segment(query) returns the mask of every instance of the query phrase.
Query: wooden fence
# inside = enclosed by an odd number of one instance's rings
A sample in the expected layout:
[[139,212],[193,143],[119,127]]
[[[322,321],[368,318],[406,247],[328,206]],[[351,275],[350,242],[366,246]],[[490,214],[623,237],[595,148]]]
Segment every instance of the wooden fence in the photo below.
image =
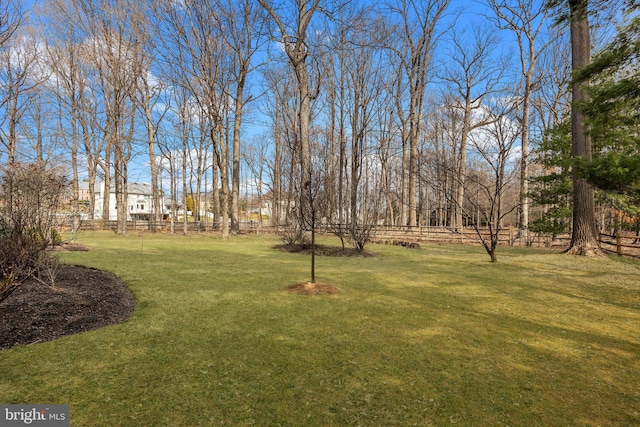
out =
[[600,236],[600,246],[605,252],[614,253],[621,255],[640,258],[640,237],[630,233],[622,233],[624,232],[613,235],[601,233]]
[[[447,227],[432,227],[378,226],[371,234],[373,242],[415,247],[427,242],[440,243],[481,244],[478,234],[474,228],[466,228],[459,230]],[[605,252],[640,258],[640,237],[630,233],[619,233],[618,235],[600,234],[600,246]],[[530,244],[537,247],[566,248],[570,243],[570,235],[564,234],[552,239],[549,235],[532,235]],[[171,229],[168,221],[153,224],[148,221],[127,221],[127,231],[138,231],[167,232]],[[501,230],[498,237],[499,245],[506,246],[523,246],[527,244],[517,228],[506,228]],[[80,230],[117,230],[117,221],[82,220],[79,227]],[[240,222],[240,229],[242,233],[254,233],[258,232],[276,234],[277,227],[266,225],[259,226],[257,222],[250,221]],[[200,222],[188,222],[187,232],[219,232],[219,224]],[[174,222],[174,232],[179,233],[183,230],[183,222]],[[490,234],[485,228],[479,231],[487,240]],[[331,234],[327,230],[324,234]]]
[[[154,224],[153,222],[145,220],[131,220],[127,222],[126,230],[131,231],[142,231],[165,232],[170,230],[170,221],[160,221]],[[117,221],[89,220],[82,220],[78,229],[85,231],[110,230],[117,231]],[[217,224],[201,222],[187,222],[187,231],[192,232],[202,232],[215,231],[219,228]],[[181,232],[183,228],[183,222],[174,222],[174,232]]]

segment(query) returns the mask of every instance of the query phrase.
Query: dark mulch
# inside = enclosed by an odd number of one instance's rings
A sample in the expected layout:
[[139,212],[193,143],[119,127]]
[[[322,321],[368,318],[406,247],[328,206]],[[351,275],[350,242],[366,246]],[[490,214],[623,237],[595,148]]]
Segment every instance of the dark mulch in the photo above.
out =
[[85,267],[62,265],[54,288],[33,280],[26,282],[19,287],[6,299],[0,303],[0,350],[19,345],[24,345],[47,341],[63,336],[90,330],[112,324],[123,322],[133,314],[135,307],[135,301],[129,289],[118,277],[110,273]]
[[[367,250],[359,251],[356,248],[348,247],[343,248],[336,246],[316,245],[315,252],[317,256],[350,257],[375,257],[375,254]],[[273,248],[284,252],[295,253],[311,254],[311,244],[281,244],[276,246]]]

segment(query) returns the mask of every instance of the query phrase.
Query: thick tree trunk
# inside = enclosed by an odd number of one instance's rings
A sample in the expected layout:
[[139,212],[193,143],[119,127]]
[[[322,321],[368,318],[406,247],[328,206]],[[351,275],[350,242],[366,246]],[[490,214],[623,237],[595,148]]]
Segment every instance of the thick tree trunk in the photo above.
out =
[[418,142],[419,124],[416,124],[416,128],[412,133],[410,144],[409,167],[409,180],[408,178],[409,191],[408,198],[409,196],[408,206],[409,212],[408,225],[413,228],[417,226],[417,192],[418,170],[417,166],[418,150]]
[[229,223],[229,194],[230,194],[228,170],[228,150],[227,141],[221,129],[221,125],[219,124],[211,131],[214,150],[214,156],[217,168],[219,172],[220,185],[219,196],[219,205],[221,220],[221,234],[223,239],[228,239],[230,230]]
[[110,141],[105,149],[104,164],[102,165],[104,177],[103,182],[103,191],[102,198],[103,196],[102,205],[102,222],[110,220],[110,203],[111,181],[111,144]]
[[91,141],[91,136],[89,132],[89,128],[85,117],[80,118],[80,123],[82,130],[82,136],[87,166],[89,193],[89,206],[88,219],[94,219],[95,215],[95,185],[97,173],[97,165],[96,158],[92,150]]
[[274,136],[274,155],[273,178],[273,198],[272,202],[271,225],[279,226],[282,222],[281,203],[281,191],[282,187],[281,178],[281,142],[278,133],[278,116],[276,113],[276,122]]
[[[74,104],[72,108],[72,130],[71,153],[71,162],[73,181],[73,199],[72,204],[74,213],[79,213],[79,202],[80,196],[79,185],[80,177],[79,179],[78,156],[78,134],[76,125],[77,123],[76,114],[77,108]],[[41,162],[43,161],[40,157],[38,160]]]
[[465,190],[466,172],[466,166],[467,158],[466,154],[468,142],[468,138],[471,131],[471,118],[472,108],[470,96],[470,90],[468,87],[465,94],[465,106],[463,114],[463,125],[461,137],[460,151],[459,151],[457,184],[455,204],[453,207],[455,214],[455,222],[452,221],[451,226],[457,230],[462,232],[463,226],[463,211]]
[[183,141],[182,163],[181,165],[182,169],[182,201],[183,209],[182,232],[185,237],[188,233],[188,206],[187,199],[188,195],[187,176],[187,153],[189,149],[188,144],[188,138],[185,131],[185,135]]
[[526,93],[524,99],[522,125],[521,148],[520,192],[520,226],[521,234],[528,246],[530,242],[529,231],[529,159],[528,161],[529,145],[530,95]]
[[350,226],[354,230],[357,225],[358,219],[358,189],[360,181],[360,177],[361,173],[360,169],[361,165],[360,152],[360,136],[361,132],[359,120],[360,116],[360,107],[361,103],[360,98],[360,94],[356,87],[354,90],[354,103],[351,121],[352,126],[351,167],[350,209]]
[[[593,255],[599,252],[596,226],[594,192],[592,185],[574,169],[573,176],[573,224],[571,244],[568,253],[582,255]],[[589,27],[587,11],[587,0],[569,0],[571,19],[572,70],[577,70],[590,63],[590,44]],[[585,83],[574,83],[572,90],[572,157],[591,161],[591,141],[584,124],[585,118],[583,113],[578,106],[587,99]]]
[[161,221],[163,208],[160,202],[160,195],[158,187],[158,176],[155,151],[155,129],[151,114],[151,109],[149,103],[145,102],[144,107],[146,119],[148,142],[147,140],[150,171],[151,175],[152,197],[152,210],[150,219],[155,232],[157,226]]
[[128,212],[127,199],[126,195],[127,191],[127,181],[126,177],[123,142],[119,135],[120,135],[120,127],[116,117],[114,120],[115,124],[114,129],[114,166],[115,188],[117,215],[117,235],[126,235],[126,227]]
[[240,155],[241,143],[240,138],[242,117],[242,113],[244,98],[244,76],[238,80],[235,103],[233,144],[232,167],[232,180],[231,215],[231,233],[235,234],[239,234],[240,230],[239,221],[239,204],[240,182]]
[[[311,226],[312,236],[314,238],[315,228],[315,210],[313,198],[312,168],[310,142],[310,123],[311,101],[314,96],[309,89],[309,76],[306,61],[308,54],[308,47],[305,40],[309,24],[314,14],[319,8],[320,0],[300,0],[296,3],[298,7],[297,30],[292,38],[288,33],[285,25],[267,0],[258,0],[261,5],[271,16],[281,31],[282,41],[286,52],[296,76],[299,99],[297,136],[299,140],[300,183],[299,210],[302,220]],[[315,281],[315,265],[312,261],[312,281]],[[312,245],[312,260],[315,260],[315,245]],[[304,217],[310,215],[311,221]]]
[[409,196],[409,180],[410,162],[408,134],[406,138],[403,134],[402,159],[401,184],[401,198],[400,221],[400,226],[407,226],[409,223],[409,206],[408,202]]

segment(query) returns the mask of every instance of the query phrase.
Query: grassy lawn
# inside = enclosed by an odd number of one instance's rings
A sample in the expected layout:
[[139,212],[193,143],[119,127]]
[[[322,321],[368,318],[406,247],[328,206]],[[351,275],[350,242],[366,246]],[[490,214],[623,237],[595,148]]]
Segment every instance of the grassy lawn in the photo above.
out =
[[640,426],[640,263],[616,258],[585,259],[531,249],[499,248],[499,264],[491,264],[483,248],[448,245],[424,246],[418,250],[371,244],[376,258],[317,258],[317,279],[341,288],[334,296],[303,296],[286,293],[286,286],[309,279],[309,260],[305,255],[283,253],[270,248],[280,241],[275,237],[243,236],[224,241],[215,236],[178,236],[154,235],[118,237],[104,233],[84,233],[78,241],[94,248],[89,252],[64,253],[63,261],[113,271],[129,285],[138,303],[136,314],[125,323],[44,343],[0,352],[0,403],[70,403],[72,426],[210,426],[214,425],[305,426],[357,425],[368,426],[501,426]]

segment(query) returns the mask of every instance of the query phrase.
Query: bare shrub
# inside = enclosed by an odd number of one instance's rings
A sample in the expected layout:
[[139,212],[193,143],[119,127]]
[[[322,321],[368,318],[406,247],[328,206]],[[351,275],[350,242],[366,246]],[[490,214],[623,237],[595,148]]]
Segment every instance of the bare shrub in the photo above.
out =
[[56,286],[56,282],[61,270],[60,262],[56,254],[52,254],[47,251],[42,253],[39,261],[37,265],[37,270],[33,277],[42,284],[54,287]]
[[348,239],[355,249],[360,252],[364,251],[366,244],[370,243],[375,236],[376,227],[372,224],[368,224],[364,225],[355,225],[348,227]]
[[334,235],[340,239],[341,243],[341,247],[344,252],[345,249],[345,240],[347,237],[348,232],[347,228],[348,228],[345,224],[337,223],[329,223],[324,227],[325,231],[330,233]]
[[68,181],[61,173],[42,164],[16,164],[10,169],[5,170],[0,178],[0,202],[2,208],[0,212],[0,302],[8,297],[18,286],[31,277],[38,278],[42,283],[54,284],[57,270],[57,261],[52,258],[51,251],[55,245],[61,243],[60,236],[55,228],[57,211],[62,203],[65,192],[68,188]]
[[308,244],[308,238],[306,232],[297,220],[294,219],[287,222],[289,223],[278,228],[278,234],[286,245],[301,244]]

